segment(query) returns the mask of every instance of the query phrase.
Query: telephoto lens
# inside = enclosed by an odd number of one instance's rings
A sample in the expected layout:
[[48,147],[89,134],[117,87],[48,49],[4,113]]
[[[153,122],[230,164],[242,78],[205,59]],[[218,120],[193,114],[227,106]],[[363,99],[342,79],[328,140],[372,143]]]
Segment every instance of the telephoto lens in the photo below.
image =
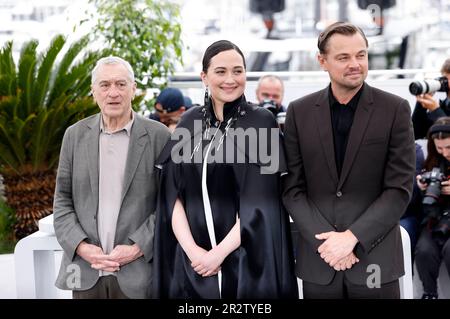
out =
[[437,91],[443,92],[447,92],[448,90],[448,81],[446,77],[440,77],[436,79],[427,79],[420,81],[415,81],[411,83],[410,82],[409,89],[410,93],[414,95],[418,95],[428,93],[433,93]]
[[286,112],[281,112],[277,114],[276,118],[278,125],[281,130],[281,132],[284,132],[284,127],[286,116]]

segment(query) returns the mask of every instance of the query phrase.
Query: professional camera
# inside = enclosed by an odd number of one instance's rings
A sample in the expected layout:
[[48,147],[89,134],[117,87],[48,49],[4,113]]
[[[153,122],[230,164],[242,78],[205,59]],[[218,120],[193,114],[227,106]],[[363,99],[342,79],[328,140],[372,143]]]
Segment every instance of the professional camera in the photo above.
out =
[[276,104],[273,100],[269,99],[265,99],[258,105],[260,106],[267,109],[272,112],[276,117],[278,109],[278,108]]
[[432,205],[436,204],[439,197],[441,193],[441,182],[447,180],[447,178],[441,171],[439,167],[434,167],[431,171],[423,173],[420,180],[421,183],[428,184],[425,193],[422,203],[426,205]]
[[410,93],[414,95],[418,95],[428,93],[433,93],[437,91],[442,92],[446,92],[449,90],[448,83],[448,79],[444,76],[434,79],[427,79],[420,81],[415,81],[411,83],[410,82],[409,89]]
[[443,245],[447,240],[450,234],[450,209],[441,209],[437,202],[441,193],[441,183],[449,179],[441,172],[439,167],[435,167],[429,172],[423,173],[420,182],[428,184],[422,203],[426,219],[431,219],[437,221],[431,230],[432,237],[440,244]]
[[440,216],[437,223],[432,229],[432,235],[435,240],[441,245],[443,245],[447,240],[450,234],[450,213],[448,210],[444,210],[440,215]]
[[284,126],[286,118],[286,112],[279,112],[276,116],[276,120],[282,132],[284,132]]

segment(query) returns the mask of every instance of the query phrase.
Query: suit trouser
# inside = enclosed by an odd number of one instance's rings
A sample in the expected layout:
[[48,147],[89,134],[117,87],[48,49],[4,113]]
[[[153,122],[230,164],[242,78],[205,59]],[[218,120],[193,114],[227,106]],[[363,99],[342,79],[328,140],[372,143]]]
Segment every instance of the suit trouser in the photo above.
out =
[[81,291],[73,291],[73,299],[129,299],[121,290],[116,277],[117,276],[109,275],[107,276],[101,276],[95,285],[91,288],[87,290]]
[[397,280],[380,285],[380,288],[370,288],[366,285],[355,285],[347,280],[344,275],[344,271],[337,271],[332,281],[327,285],[321,285],[303,281],[303,293],[304,299],[400,299],[400,294],[399,281]]
[[432,237],[429,229],[424,228],[421,233],[416,246],[415,261],[418,273],[423,285],[424,293],[437,295],[437,278],[438,280],[440,265],[443,260],[450,275],[450,238],[443,245],[439,245]]

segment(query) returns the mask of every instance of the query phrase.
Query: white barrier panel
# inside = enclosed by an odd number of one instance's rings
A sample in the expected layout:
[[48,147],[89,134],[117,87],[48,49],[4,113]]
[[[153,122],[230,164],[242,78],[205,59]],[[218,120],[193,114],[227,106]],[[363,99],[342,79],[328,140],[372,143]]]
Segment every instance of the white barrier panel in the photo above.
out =
[[16,285],[17,291],[17,298],[21,299],[25,298],[29,299],[56,298],[72,298],[71,291],[64,291],[57,288],[54,285],[62,254],[62,249],[57,240],[54,233],[53,222],[53,215],[49,215],[39,221],[39,231],[36,232],[24,238],[17,243],[14,254],[15,262]]

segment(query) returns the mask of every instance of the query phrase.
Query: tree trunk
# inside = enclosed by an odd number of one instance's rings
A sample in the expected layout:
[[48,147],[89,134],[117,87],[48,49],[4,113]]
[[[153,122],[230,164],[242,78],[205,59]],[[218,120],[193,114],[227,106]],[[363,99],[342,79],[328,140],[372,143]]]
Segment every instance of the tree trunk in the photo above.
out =
[[25,173],[20,175],[10,172],[3,172],[6,202],[6,204],[15,210],[16,218],[16,223],[14,227],[15,238],[19,239],[25,237],[38,230],[38,220],[52,213],[53,209],[53,198],[55,186],[56,174],[55,170],[47,170],[34,173]]

